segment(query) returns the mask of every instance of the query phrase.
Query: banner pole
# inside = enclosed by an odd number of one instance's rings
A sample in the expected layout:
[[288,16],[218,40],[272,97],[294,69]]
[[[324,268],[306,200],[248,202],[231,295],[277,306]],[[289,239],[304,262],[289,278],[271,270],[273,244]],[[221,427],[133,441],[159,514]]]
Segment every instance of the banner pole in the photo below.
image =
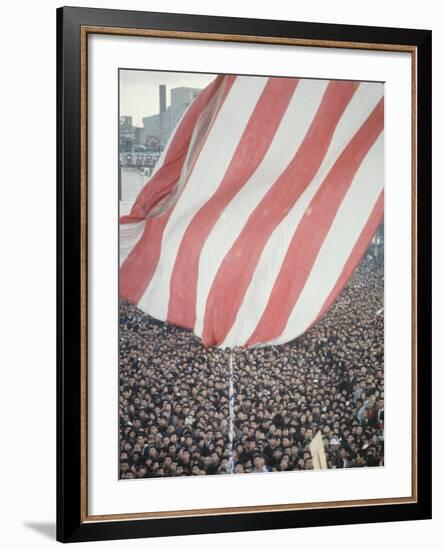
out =
[[230,351],[229,364],[229,390],[228,407],[229,415],[228,438],[228,473],[233,475],[234,471],[233,450],[234,428],[234,395],[233,372],[233,365],[234,361],[232,348]]

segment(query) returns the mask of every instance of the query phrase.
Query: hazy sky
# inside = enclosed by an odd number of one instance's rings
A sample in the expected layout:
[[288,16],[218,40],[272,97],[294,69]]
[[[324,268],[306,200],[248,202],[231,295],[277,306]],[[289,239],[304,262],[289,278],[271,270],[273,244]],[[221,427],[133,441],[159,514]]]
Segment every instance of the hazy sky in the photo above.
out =
[[217,75],[205,74],[164,72],[137,70],[120,70],[120,116],[132,116],[134,126],[142,126],[142,118],[159,112],[159,85],[164,83],[167,87],[167,105],[170,106],[170,92],[171,88],[183,86],[189,87],[202,88],[206,87]]

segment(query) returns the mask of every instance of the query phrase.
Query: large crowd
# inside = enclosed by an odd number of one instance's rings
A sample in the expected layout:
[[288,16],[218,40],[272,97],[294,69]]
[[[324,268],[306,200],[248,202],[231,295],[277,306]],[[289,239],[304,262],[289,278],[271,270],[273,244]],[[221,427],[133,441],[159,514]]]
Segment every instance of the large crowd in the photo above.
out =
[[229,383],[229,351],[204,347],[192,332],[153,319],[125,301],[120,301],[120,479],[170,476],[302,470],[314,469],[309,443],[320,430],[323,441],[328,468],[345,468],[384,465],[384,375],[383,256],[371,252],[366,255],[336,301],[319,322],[293,342],[284,345],[233,350],[233,424],[230,430]]

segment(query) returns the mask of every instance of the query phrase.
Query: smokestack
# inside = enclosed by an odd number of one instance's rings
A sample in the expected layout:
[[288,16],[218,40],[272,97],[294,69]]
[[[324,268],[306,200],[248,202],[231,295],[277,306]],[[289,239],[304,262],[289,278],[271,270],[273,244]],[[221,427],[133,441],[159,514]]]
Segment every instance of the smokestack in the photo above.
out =
[[166,85],[162,84],[159,87],[159,96],[160,108],[160,112],[165,112],[166,110]]

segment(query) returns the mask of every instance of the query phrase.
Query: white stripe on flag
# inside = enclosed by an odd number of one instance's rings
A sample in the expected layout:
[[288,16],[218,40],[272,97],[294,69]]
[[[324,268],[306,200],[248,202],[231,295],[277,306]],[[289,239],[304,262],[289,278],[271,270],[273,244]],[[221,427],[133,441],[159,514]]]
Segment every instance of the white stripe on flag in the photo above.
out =
[[119,262],[121,266],[129,254],[140,238],[143,233],[144,228],[145,224],[145,220],[135,223],[121,224],[119,229],[120,233],[119,238]]

